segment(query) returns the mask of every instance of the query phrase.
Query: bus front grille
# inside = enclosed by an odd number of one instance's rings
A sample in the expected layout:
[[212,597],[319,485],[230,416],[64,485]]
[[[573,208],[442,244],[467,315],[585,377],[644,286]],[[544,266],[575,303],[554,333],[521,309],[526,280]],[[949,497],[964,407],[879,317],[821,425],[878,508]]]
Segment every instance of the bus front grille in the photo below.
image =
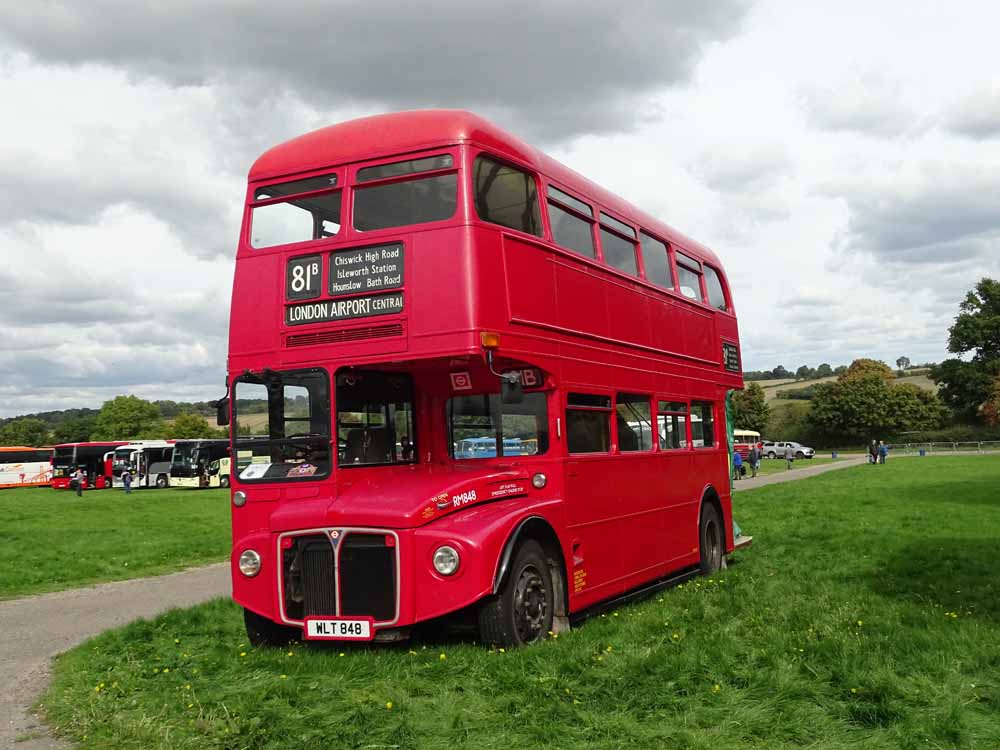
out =
[[392,537],[385,534],[367,533],[348,533],[341,546],[339,560],[341,611],[342,616],[372,616],[376,622],[388,622],[396,619],[396,548],[386,543]]
[[[311,534],[293,537],[292,545],[282,553],[282,596],[286,620],[300,621],[309,616],[370,616],[377,622],[393,622],[397,616],[397,573],[395,537],[382,533],[344,532],[336,552],[328,534]],[[338,611],[337,603],[338,585],[340,599]]]

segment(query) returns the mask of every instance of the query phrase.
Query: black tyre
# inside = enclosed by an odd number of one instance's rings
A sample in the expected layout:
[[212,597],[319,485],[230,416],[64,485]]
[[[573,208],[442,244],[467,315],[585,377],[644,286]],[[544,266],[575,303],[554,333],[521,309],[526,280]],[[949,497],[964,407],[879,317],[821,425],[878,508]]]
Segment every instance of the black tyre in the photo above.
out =
[[256,647],[266,647],[281,646],[301,639],[301,633],[299,629],[279,624],[252,611],[244,608],[244,618],[247,635],[251,644]]
[[230,485],[230,481],[229,476],[224,476],[220,478],[220,486],[223,488],[228,488]]
[[805,458],[805,454],[803,452],[799,451],[797,452],[796,452],[795,456],[797,459],[801,459]]
[[552,627],[555,598],[551,570],[542,547],[532,539],[519,545],[498,594],[487,599],[479,606],[478,621],[481,639],[486,643],[503,647],[515,647],[543,640]]
[[776,455],[773,451],[767,453],[767,458],[772,459],[773,459],[777,456]]
[[165,475],[159,475],[156,480],[155,484],[158,489],[166,488],[168,485],[168,481]]
[[702,506],[699,527],[700,570],[704,574],[709,574],[721,569],[725,548],[725,539],[721,515],[715,505],[706,501]]

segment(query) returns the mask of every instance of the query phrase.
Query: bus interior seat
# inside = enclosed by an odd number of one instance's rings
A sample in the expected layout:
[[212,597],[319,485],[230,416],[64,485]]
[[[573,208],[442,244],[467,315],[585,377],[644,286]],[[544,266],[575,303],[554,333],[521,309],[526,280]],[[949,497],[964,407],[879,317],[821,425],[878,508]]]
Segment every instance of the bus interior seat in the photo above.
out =
[[353,428],[348,431],[346,437],[345,459],[347,463],[359,463],[382,462],[390,460],[389,449],[390,442],[388,430],[384,428]]

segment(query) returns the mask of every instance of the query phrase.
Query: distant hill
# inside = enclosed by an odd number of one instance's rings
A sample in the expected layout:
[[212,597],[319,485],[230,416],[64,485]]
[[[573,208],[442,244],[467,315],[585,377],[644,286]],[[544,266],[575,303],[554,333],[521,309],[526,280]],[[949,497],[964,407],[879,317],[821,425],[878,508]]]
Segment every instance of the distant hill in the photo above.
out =
[[[73,409],[57,410],[23,414],[5,418],[0,418],[0,426],[10,421],[25,418],[41,419],[51,431],[68,420],[84,418],[94,418],[99,414],[100,408],[75,408]],[[169,421],[181,414],[196,414],[214,420],[216,412],[212,402],[178,402],[167,400],[152,401],[160,410],[161,414],[165,420]]]

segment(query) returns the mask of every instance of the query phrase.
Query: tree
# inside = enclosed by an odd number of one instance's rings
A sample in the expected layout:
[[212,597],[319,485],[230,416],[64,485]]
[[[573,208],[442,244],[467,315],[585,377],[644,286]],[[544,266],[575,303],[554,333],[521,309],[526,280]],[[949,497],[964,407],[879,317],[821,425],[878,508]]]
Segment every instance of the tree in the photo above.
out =
[[763,388],[758,383],[750,383],[744,390],[733,394],[732,403],[732,413],[734,428],[754,430],[762,433],[766,431],[770,414],[770,410],[766,402]]
[[831,366],[827,363],[821,363],[816,369],[815,376],[818,378],[823,378],[832,376],[834,372]]
[[792,373],[787,370],[783,365],[777,365],[772,372],[774,379],[786,379],[792,377]]
[[815,374],[814,370],[807,365],[802,365],[796,370],[795,377],[798,379],[808,379],[813,378]]
[[844,372],[839,375],[839,382],[855,379],[861,379],[873,375],[881,378],[887,382],[895,380],[895,374],[888,365],[881,361],[868,358],[860,358],[853,361],[849,367]]
[[990,389],[988,397],[981,409],[981,414],[984,420],[989,426],[994,427],[1000,425],[1000,374],[994,380]]
[[865,443],[873,437],[885,436],[904,431],[930,429],[940,426],[945,414],[944,407],[935,394],[910,384],[896,385],[888,380],[874,367],[863,375],[860,368],[849,378],[850,370],[836,382],[817,385],[809,420],[816,429],[830,438]]
[[22,446],[42,446],[50,443],[51,438],[45,423],[39,419],[25,417],[6,422],[0,429],[0,445],[11,446],[17,445]]
[[53,429],[53,440],[54,444],[76,442],[85,442],[89,440],[95,429],[96,416],[86,415],[68,418]]
[[155,433],[160,419],[160,411],[156,405],[134,396],[129,395],[117,397],[104,403],[95,421],[95,429],[92,437],[97,440],[121,440],[148,437]]
[[982,410],[989,400],[993,381],[1000,373],[1000,281],[983,277],[959,305],[959,313],[949,330],[948,351],[957,355],[966,355],[967,359],[951,358],[932,368],[930,378],[940,386],[939,394],[943,401],[960,415],[986,417]]
[[839,376],[847,371],[847,365],[840,365],[833,370],[833,374]]
[[910,365],[910,359],[905,356],[900,356],[896,361],[897,369],[901,372],[908,368]]
[[220,437],[220,431],[211,427],[205,418],[194,414],[181,414],[174,419],[172,426],[166,429],[171,438],[182,439]]

